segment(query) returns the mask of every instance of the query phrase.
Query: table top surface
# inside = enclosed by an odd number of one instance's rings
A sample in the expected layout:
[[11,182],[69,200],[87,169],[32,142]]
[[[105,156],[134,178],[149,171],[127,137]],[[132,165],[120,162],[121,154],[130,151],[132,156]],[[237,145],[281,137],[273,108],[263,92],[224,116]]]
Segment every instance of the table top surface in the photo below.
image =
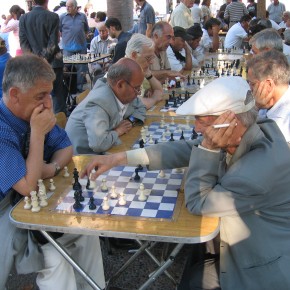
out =
[[111,56],[111,54],[103,54],[99,55],[93,54],[87,53],[89,54],[78,54],[67,57],[63,57],[63,63],[66,64],[87,64],[96,62],[102,60]]
[[[124,216],[72,213],[64,213],[51,210],[60,202],[61,197],[65,196],[70,189],[71,181],[72,178],[64,178],[61,174],[54,179],[56,187],[55,193],[49,198],[47,207],[43,208],[37,213],[33,213],[29,210],[23,208],[24,204],[23,200],[14,207],[10,214],[10,219],[17,227],[21,228],[69,233],[74,234],[82,234],[135,239],[151,240],[158,241],[180,243],[196,243],[210,240],[218,234],[219,230],[219,219],[215,218],[191,215],[187,210],[184,203],[184,194],[180,191],[173,218],[169,220],[145,218],[139,218]],[[71,173],[74,167],[81,169],[87,164],[91,157],[90,155],[85,155],[81,156],[75,156],[69,166],[69,170]]]

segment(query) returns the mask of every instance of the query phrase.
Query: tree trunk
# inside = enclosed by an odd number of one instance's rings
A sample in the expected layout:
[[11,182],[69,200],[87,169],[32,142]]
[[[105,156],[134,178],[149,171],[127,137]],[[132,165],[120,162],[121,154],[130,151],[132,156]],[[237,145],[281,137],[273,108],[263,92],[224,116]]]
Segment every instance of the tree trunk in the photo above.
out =
[[261,18],[265,18],[266,16],[266,0],[260,0],[258,1],[257,2],[257,17]]
[[107,16],[110,17],[114,17],[119,19],[122,25],[123,31],[127,31],[132,28],[133,24],[133,1],[131,0],[107,0]]

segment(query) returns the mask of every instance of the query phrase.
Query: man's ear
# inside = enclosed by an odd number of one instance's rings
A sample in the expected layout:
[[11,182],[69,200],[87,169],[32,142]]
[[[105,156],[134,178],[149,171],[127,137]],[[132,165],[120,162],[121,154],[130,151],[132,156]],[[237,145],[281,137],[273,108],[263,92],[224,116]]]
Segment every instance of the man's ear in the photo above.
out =
[[19,101],[19,89],[16,87],[11,87],[9,90],[9,97],[10,101],[14,104],[17,104]]
[[132,58],[136,59],[138,53],[135,51],[133,51],[132,54]]

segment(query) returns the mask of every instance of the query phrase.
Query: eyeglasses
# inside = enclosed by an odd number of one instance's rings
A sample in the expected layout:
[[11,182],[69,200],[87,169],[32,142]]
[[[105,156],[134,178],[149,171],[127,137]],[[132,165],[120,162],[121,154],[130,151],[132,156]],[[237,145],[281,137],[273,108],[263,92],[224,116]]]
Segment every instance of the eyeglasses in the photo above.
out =
[[148,63],[149,63],[155,59],[155,56],[153,55],[151,56],[144,56],[144,57]]
[[137,95],[141,95],[141,86],[135,87],[134,87],[126,80],[124,81],[134,90]]

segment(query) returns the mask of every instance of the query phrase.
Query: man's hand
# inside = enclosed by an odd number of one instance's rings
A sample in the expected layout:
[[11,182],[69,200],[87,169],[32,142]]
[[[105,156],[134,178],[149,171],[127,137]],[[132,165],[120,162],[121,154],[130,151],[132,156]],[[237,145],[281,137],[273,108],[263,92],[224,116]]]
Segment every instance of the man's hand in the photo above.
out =
[[269,86],[265,81],[260,81],[262,82],[257,82],[254,86],[252,91],[255,98],[256,104],[256,106],[260,109],[267,109],[271,108],[274,104],[273,94],[274,92],[274,86],[270,87]]
[[186,76],[181,73],[177,71],[172,70],[168,70],[168,77],[171,81],[171,79],[175,80],[175,77],[179,77],[184,80],[186,79]]
[[[206,148],[211,150],[223,148],[227,148],[232,146],[236,146],[240,141],[241,137],[237,140],[233,140],[232,136],[234,131],[236,127],[237,121],[236,117],[234,113],[230,111],[227,111],[218,117],[212,125],[208,127],[204,133],[203,134],[204,138],[201,145]],[[213,125],[215,124],[230,124],[229,127],[223,128],[214,128]]]
[[119,124],[115,129],[115,130],[118,134],[118,136],[120,136],[128,132],[132,129],[132,123],[130,121],[126,120],[122,120]]
[[[99,155],[93,158],[92,159],[86,166],[82,171],[80,174],[81,179],[85,176],[89,177],[93,180],[95,179],[101,174],[116,166],[123,165],[127,164],[127,156],[125,152],[120,152],[122,153],[118,153],[110,155]],[[94,168],[97,171],[93,174],[91,174],[91,173]]]
[[41,105],[34,109],[31,116],[30,121],[31,130],[37,132],[35,133],[43,136],[52,130],[56,123],[56,119],[51,109],[44,108],[44,107],[45,106]]

